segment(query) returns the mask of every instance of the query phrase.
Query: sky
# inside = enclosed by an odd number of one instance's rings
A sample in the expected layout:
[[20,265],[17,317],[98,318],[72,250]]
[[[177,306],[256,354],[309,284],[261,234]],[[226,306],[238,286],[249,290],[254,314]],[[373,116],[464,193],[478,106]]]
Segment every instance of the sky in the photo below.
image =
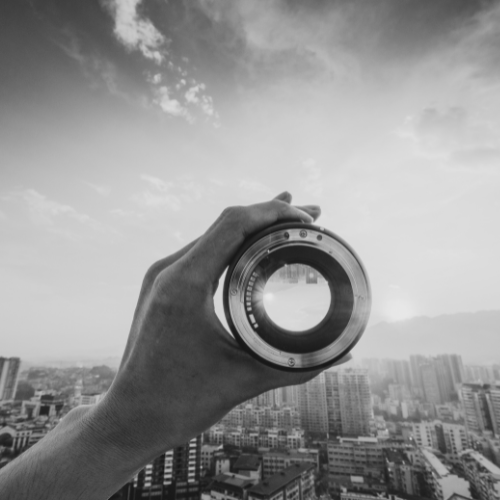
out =
[[226,206],[260,203],[288,189],[297,204],[320,204],[323,213],[319,222],[349,242],[365,262],[374,292],[371,323],[499,308],[500,201],[500,2],[483,0],[197,0],[1,0],[0,15],[0,355],[26,359],[119,356],[123,351],[143,275],[150,264],[202,234]]

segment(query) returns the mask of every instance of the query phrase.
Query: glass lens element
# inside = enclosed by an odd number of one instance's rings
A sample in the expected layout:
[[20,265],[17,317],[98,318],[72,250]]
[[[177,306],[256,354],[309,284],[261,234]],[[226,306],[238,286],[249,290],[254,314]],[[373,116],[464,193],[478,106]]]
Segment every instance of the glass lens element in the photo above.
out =
[[328,312],[331,301],[330,287],[324,277],[315,268],[302,264],[288,264],[277,270],[268,280],[264,289],[263,300],[266,313],[275,324],[284,329],[296,332],[307,330],[313,328],[321,322]]

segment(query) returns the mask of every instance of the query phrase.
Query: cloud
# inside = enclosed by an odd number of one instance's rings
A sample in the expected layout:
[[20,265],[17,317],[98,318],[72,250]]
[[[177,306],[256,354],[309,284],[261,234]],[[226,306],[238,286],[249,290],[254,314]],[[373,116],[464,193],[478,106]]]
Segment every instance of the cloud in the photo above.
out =
[[408,122],[410,129],[409,137],[412,137],[416,141],[423,152],[440,155],[443,152],[447,153],[452,149],[456,148],[465,141],[465,136],[467,132],[467,116],[464,108],[458,107],[453,107],[443,110],[430,107],[423,110],[420,114],[409,117]]
[[172,188],[173,186],[173,182],[166,182],[156,177],[144,174],[143,173],[140,177],[140,178],[150,184],[158,190],[158,191],[165,192]]
[[143,0],[105,0],[104,4],[112,14],[114,21],[114,32],[118,40],[129,50],[139,50],[145,58],[150,59],[159,65],[163,62],[166,53],[166,46],[168,42],[165,36],[159,32],[150,20],[140,15],[138,9]]
[[83,181],[85,184],[97,193],[102,196],[109,196],[111,190],[112,189],[107,186],[94,184],[86,181]]
[[114,33],[119,42],[128,50],[137,50],[147,59],[154,62],[157,67],[153,72],[146,74],[146,80],[153,95],[152,102],[168,115],[174,118],[181,118],[192,124],[196,123],[201,117],[219,127],[219,118],[214,108],[212,97],[206,93],[206,85],[189,76],[187,66],[189,62],[189,58],[170,55],[168,48],[171,40],[157,29],[150,19],[140,13],[140,7],[144,4],[143,0],[103,0],[114,20]]
[[174,186],[174,182],[166,182],[156,177],[144,174],[139,177],[148,184],[150,188],[134,195],[132,198],[136,203],[142,206],[150,208],[162,208],[167,207],[174,211],[179,211],[181,207],[181,200],[176,194],[172,193]]
[[37,226],[53,233],[62,235],[72,239],[79,239],[80,236],[74,232],[74,225],[70,225],[70,230],[61,226],[65,223],[75,222],[92,230],[98,232],[103,232],[105,229],[102,224],[85,214],[78,211],[69,205],[63,204],[50,199],[33,189],[27,189],[22,191],[8,193],[5,198],[13,200],[20,200],[26,205],[32,222]]
[[156,102],[164,112],[172,116],[177,117],[181,117],[185,118],[188,122],[192,123],[194,119],[186,107],[182,105],[178,100],[172,97],[169,88],[165,86],[162,86],[157,89],[157,95]]
[[268,196],[273,196],[273,190],[268,186],[258,181],[246,179],[241,179],[238,184],[238,187],[247,191],[254,193],[262,194]]
[[479,170],[490,170],[495,167],[500,171],[500,130],[498,125],[490,121],[480,120],[477,116],[471,115],[462,107],[452,107],[441,109],[434,107],[428,107],[418,113],[407,118],[404,125],[398,133],[401,137],[409,139],[415,144],[417,154],[433,159],[443,160],[443,164],[449,167],[461,167]]
[[147,184],[149,188],[133,195],[132,200],[136,203],[145,208],[158,209],[166,208],[176,212],[180,210],[184,205],[199,201],[205,194],[210,193],[210,189],[206,187],[203,183],[197,182],[191,175],[179,176],[172,180],[167,181],[151,175],[144,174],[139,177]]
[[[292,78],[307,81],[313,77],[336,82],[365,83],[366,79],[378,74],[384,75],[384,84],[390,76],[386,69],[396,70],[399,77],[403,68],[414,67],[416,62],[441,51],[446,44],[456,45],[455,35],[463,26],[468,27],[457,36],[461,39],[468,35],[471,20],[479,17],[487,18],[487,2],[472,2],[467,0],[424,2],[417,0],[381,0],[374,2],[340,0],[335,1],[315,0],[304,2],[293,0],[240,0],[234,3],[223,0],[198,0],[194,5],[209,18],[212,35],[200,36],[200,40],[210,39],[221,46],[219,52],[229,53],[237,65],[253,77],[257,72],[275,80]],[[496,45],[494,36],[490,36],[492,48]]]
[[[500,2],[491,2],[490,6],[475,13],[469,21],[463,25],[452,34],[448,57],[452,63],[459,64],[466,77],[475,81],[479,79],[486,80],[497,79],[500,74],[500,52],[498,48],[498,40],[500,36]],[[498,80],[495,85],[498,86]]]
[[257,70],[275,77],[287,77],[294,73],[294,78],[301,77],[307,79],[313,74],[322,74],[328,77],[359,78],[358,60],[345,43],[339,43],[348,28],[344,8],[320,9],[310,9],[301,7],[291,8],[286,1],[272,0],[264,4],[251,0],[227,3],[223,0],[199,0],[197,6],[215,24],[214,29],[225,31],[223,39],[226,43],[225,52],[239,50],[243,47],[243,54],[234,54],[234,58],[238,57],[238,63],[243,66],[252,74]]
[[168,86],[160,83],[165,79],[156,74],[149,79],[155,96],[154,102],[167,114],[175,118],[179,117],[185,119],[188,123],[193,124],[197,122],[201,118],[212,123],[216,127],[220,126],[219,116],[214,107],[213,101],[212,97],[205,93],[206,86],[201,83],[197,83],[194,79],[190,79],[191,85],[187,90],[183,90],[189,83],[183,78],[174,86]]

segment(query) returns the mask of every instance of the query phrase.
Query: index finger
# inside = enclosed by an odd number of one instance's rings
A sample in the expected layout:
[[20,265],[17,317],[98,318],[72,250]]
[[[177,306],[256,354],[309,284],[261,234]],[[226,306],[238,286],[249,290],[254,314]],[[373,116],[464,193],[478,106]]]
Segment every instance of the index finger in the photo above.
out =
[[312,223],[319,214],[319,207],[312,206],[297,207],[289,204],[291,197],[288,193],[284,193],[278,197],[270,201],[245,207],[238,206],[225,209],[219,218],[197,242],[189,253],[190,263],[194,271],[206,276],[210,283],[218,280],[243,242],[251,235],[282,220],[288,220]]

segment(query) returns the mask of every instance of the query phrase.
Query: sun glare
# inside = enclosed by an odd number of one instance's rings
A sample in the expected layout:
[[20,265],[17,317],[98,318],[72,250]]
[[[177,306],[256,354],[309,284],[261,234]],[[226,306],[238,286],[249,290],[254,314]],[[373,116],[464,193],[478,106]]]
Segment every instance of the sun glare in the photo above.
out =
[[415,316],[415,309],[413,305],[409,302],[405,300],[399,299],[395,299],[387,302],[385,309],[385,315],[388,321],[394,322],[404,320]]

